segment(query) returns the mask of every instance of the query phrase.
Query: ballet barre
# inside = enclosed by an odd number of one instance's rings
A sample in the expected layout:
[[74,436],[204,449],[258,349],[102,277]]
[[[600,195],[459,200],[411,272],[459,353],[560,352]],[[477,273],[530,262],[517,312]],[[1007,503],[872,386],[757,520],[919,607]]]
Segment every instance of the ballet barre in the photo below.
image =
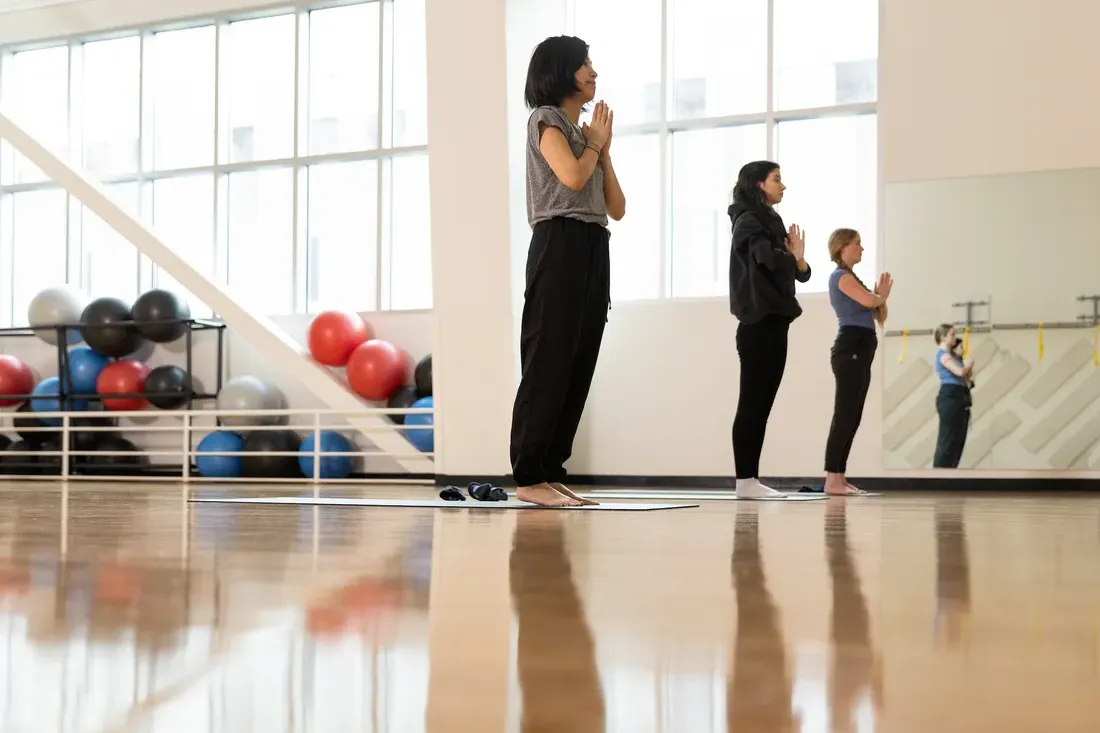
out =
[[[1091,316],[1079,316],[1079,321],[1008,323],[971,327],[970,333],[988,333],[994,331],[1007,331],[1036,330],[1040,329],[1047,330],[1090,329],[1095,327]],[[928,328],[924,329],[903,329],[887,331],[883,334],[888,337],[893,337],[906,335],[915,336],[932,335],[935,329]],[[967,325],[964,323],[956,323],[955,325],[961,327]]]

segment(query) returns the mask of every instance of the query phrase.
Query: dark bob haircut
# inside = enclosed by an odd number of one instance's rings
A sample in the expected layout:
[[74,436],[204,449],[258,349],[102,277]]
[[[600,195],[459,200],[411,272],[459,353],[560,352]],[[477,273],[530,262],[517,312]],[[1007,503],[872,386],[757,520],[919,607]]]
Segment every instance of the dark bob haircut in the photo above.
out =
[[768,206],[760,186],[772,172],[780,167],[776,162],[761,160],[747,163],[740,169],[737,182],[733,190],[733,201],[734,205],[760,209]]
[[537,46],[530,60],[525,87],[525,101],[528,108],[533,109],[543,106],[557,106],[579,91],[576,81],[576,73],[586,62],[588,55],[588,45],[582,39],[571,36],[554,36],[546,39]]

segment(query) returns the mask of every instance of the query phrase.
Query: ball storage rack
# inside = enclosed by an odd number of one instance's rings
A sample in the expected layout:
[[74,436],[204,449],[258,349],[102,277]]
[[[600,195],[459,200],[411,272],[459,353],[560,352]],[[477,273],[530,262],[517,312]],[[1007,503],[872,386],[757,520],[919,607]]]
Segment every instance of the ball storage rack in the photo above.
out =
[[[183,409],[192,410],[196,401],[215,400],[223,385],[225,358],[225,341],[226,323],[212,319],[188,318],[184,319],[162,319],[147,322],[128,320],[104,324],[69,323],[48,325],[0,328],[0,345],[5,339],[20,338],[38,338],[38,333],[50,330],[56,332],[57,376],[59,383],[59,394],[42,395],[38,397],[58,400],[62,412],[71,412],[74,417],[94,416],[95,412],[73,411],[74,402],[78,400],[99,403],[104,399],[174,397],[179,393],[148,393],[77,394],[73,392],[70,377],[70,346],[79,346],[84,340],[69,344],[70,333],[99,328],[136,328],[147,325],[183,325],[187,327],[180,339],[165,343],[184,341],[184,363],[182,367],[188,378],[191,388]],[[211,392],[197,392],[193,373],[194,359],[194,340],[196,332],[211,332],[216,333],[216,370],[215,389]],[[0,394],[0,399],[26,402],[36,397],[32,394]],[[10,414],[14,420],[14,413],[3,409],[0,414]],[[151,408],[149,415],[155,418],[157,410]],[[11,353],[8,349],[0,348],[0,353]],[[158,466],[145,466],[155,472]],[[153,342],[143,339],[141,346]]]

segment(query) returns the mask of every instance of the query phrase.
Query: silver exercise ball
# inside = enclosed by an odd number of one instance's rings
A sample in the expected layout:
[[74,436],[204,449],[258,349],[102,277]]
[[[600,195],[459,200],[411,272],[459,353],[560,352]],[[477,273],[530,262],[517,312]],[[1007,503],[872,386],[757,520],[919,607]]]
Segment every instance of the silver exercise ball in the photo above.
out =
[[[218,410],[274,410],[283,409],[287,401],[281,390],[275,386],[254,376],[246,375],[232,378],[219,391],[216,402]],[[258,415],[254,416],[219,416],[221,424],[228,427],[242,427],[264,425],[279,425],[289,422],[287,415],[273,415],[269,416]]]
[[[42,290],[32,300],[28,309],[28,323],[35,328],[35,336],[52,345],[58,345],[58,332],[52,329],[36,327],[54,326],[62,323],[79,324],[88,299],[78,291],[67,286],[58,286]],[[82,338],[78,329],[67,329],[67,343],[71,346],[82,342]]]

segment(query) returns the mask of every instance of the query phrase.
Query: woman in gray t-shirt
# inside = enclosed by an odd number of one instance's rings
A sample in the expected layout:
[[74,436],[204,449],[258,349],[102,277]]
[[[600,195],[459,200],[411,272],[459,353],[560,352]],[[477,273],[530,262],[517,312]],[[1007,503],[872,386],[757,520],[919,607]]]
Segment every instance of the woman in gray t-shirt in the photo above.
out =
[[520,345],[522,375],[514,406],[510,452],[518,499],[544,506],[578,506],[595,502],[580,499],[564,485],[565,470],[595,370],[610,303],[610,272],[608,218],[620,220],[625,213],[625,199],[610,158],[613,114],[602,100],[594,106],[590,124],[579,125],[580,112],[596,97],[596,76],[583,39],[559,35],[545,40],[533,52],[526,80],[525,100],[532,113],[528,122],[526,145],[527,216],[533,231],[527,262]]

